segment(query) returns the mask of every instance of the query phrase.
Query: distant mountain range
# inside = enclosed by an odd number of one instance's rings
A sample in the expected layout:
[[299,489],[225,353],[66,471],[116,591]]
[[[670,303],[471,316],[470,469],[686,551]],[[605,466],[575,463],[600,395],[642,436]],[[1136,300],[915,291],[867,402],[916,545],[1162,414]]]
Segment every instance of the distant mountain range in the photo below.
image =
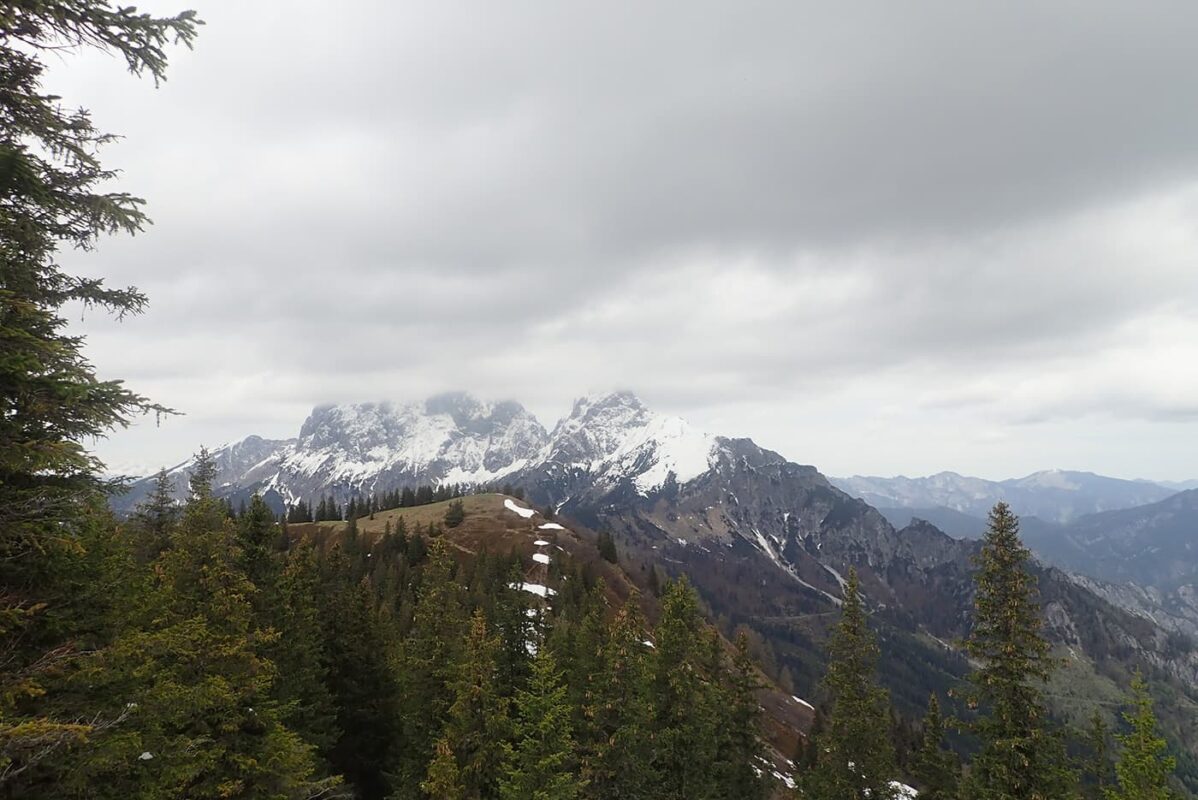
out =
[[[996,502],[1005,501],[1020,517],[1034,516],[1048,522],[1065,523],[1085,515],[1154,503],[1193,485],[1186,484],[1164,484],[1107,477],[1087,472],[1046,470],[1021,478],[993,481],[946,472],[920,478],[856,476],[830,479],[838,488],[879,508],[917,510],[925,520],[939,508],[983,520]],[[966,520],[958,520],[967,530],[970,526]],[[952,516],[941,516],[944,521]]]
[[[1166,628],[1198,639],[1198,487],[1198,481],[1153,484],[1141,481],[1126,481],[1078,472],[1047,472],[1012,481],[993,482],[946,473],[926,478],[862,478],[832,479],[837,485],[878,505],[880,511],[894,526],[904,526],[915,520],[925,520],[958,539],[976,539],[985,533],[988,504],[1003,499],[1021,516],[1021,536],[1040,560],[1072,573],[1074,581],[1114,604]],[[1077,516],[1078,509],[1093,509]]]
[[1198,489],[1177,493],[1161,501],[1137,507],[1087,515],[1064,525],[1033,524],[1025,527],[1024,540],[1046,560],[1069,570],[1112,582],[1130,582],[1169,591],[1198,582]]

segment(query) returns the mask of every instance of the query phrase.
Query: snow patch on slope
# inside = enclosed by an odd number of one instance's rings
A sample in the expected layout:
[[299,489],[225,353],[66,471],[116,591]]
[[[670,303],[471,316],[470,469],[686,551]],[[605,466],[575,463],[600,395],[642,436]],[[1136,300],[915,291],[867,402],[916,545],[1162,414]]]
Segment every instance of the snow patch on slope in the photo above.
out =
[[523,518],[531,518],[536,512],[532,509],[521,507],[508,497],[504,502],[504,507],[509,510],[517,514]]

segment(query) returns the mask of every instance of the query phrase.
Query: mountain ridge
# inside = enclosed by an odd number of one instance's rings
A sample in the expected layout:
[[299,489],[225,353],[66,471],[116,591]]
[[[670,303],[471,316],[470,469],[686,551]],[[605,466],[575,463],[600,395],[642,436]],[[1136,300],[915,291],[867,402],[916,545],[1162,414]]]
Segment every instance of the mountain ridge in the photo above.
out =
[[926,509],[942,508],[982,519],[996,502],[1007,502],[1020,517],[1037,517],[1049,522],[1064,523],[1088,514],[1144,505],[1162,500],[1178,492],[1176,488],[1147,481],[1120,479],[1089,472],[1051,469],[1039,471],[1023,477],[994,481],[947,471],[919,478],[866,476],[832,477],[831,481],[841,489],[868,502],[876,507]]

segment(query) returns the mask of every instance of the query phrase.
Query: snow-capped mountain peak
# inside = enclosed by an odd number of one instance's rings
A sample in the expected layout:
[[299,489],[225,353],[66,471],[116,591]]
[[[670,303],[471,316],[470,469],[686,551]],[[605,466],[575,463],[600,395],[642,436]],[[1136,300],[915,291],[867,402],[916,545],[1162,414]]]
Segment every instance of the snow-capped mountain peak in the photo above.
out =
[[487,482],[523,466],[546,445],[546,431],[520,404],[484,402],[462,392],[433,397],[419,404],[370,403],[317,407],[303,425],[297,445],[282,458],[283,473],[324,477],[327,483],[350,490],[371,491],[406,480],[413,482]]
[[[358,493],[370,493],[407,485],[454,483],[486,484],[527,467],[544,449],[549,438],[543,426],[517,402],[485,402],[465,393],[439,395],[419,403],[363,403],[317,406],[305,420],[296,439],[273,441],[254,436],[212,452],[217,468],[217,485],[231,494],[257,492],[277,494],[277,503],[286,504],[331,493],[341,498]],[[193,460],[176,467],[176,489],[182,493]],[[135,504],[142,493],[136,484],[123,505]]]
[[647,494],[662,487],[671,478],[678,483],[687,483],[712,467],[717,438],[692,428],[683,418],[652,413],[633,393],[623,391],[577,399],[571,413],[557,424],[542,457],[547,472],[570,472],[584,476],[591,488],[606,490],[623,482],[629,482],[639,494]]

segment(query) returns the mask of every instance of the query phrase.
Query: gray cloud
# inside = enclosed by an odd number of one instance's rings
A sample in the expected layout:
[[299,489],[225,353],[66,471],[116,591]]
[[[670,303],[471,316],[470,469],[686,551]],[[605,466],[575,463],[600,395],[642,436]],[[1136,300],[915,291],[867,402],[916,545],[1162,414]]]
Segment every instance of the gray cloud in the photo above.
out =
[[[156,225],[147,233],[68,260],[79,270],[142,286],[153,299],[148,315],[120,325],[89,315],[80,326],[101,369],[190,414],[157,430],[142,426],[99,446],[114,464],[165,462],[197,445],[254,433],[288,435],[313,402],[410,397],[453,386],[518,399],[552,419],[582,390],[623,385],[721,432],[744,433],[833,472],[958,469],[999,474],[1055,465],[1184,478],[1195,443],[1198,279],[1192,263],[1198,195],[1198,11],[1188,5],[872,3],[625,4],[439,3],[242,3],[197,3],[209,26],[160,91],[132,83],[115,62],[91,55],[65,59],[50,87],[94,109],[99,124],[129,136],[107,158],[125,171],[123,186],[148,197]],[[1110,440],[1109,450],[1093,450],[1078,437]]]

